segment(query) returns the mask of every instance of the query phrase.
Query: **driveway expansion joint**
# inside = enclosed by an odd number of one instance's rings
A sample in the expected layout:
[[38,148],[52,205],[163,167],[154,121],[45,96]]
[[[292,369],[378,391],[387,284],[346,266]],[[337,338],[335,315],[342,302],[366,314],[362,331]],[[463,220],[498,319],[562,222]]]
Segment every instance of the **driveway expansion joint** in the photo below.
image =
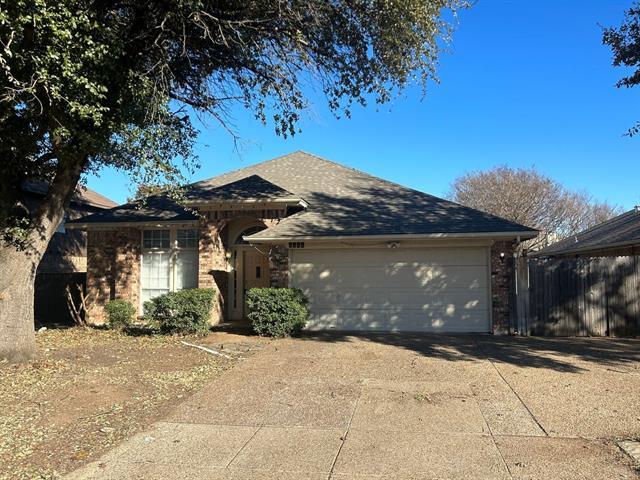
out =
[[228,468],[239,455],[257,434],[262,428],[262,426],[256,428],[254,432],[249,438],[235,454],[232,458],[227,464],[225,468]]
[[475,342],[480,351],[484,353],[486,361],[488,361],[502,380],[509,388],[518,400],[523,406],[536,424],[547,437],[550,435],[533,413],[529,407],[522,399],[513,387],[507,380],[502,373],[497,367],[495,363],[486,353],[483,349],[481,345],[476,341]]
[[335,466],[345,443],[351,427],[352,422],[359,404],[363,391],[363,385],[360,385],[359,390],[358,397],[357,397],[352,411],[344,434],[341,439],[341,443],[335,456],[332,463],[329,473],[328,478],[330,479],[333,475]]

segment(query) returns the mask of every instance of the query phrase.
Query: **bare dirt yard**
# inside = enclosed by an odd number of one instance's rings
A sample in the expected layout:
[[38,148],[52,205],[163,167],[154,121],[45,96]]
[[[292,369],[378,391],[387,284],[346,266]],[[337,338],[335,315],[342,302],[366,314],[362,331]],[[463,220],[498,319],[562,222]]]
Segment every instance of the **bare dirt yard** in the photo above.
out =
[[[227,333],[213,333],[203,338],[188,338],[153,335],[132,335],[106,330],[71,328],[37,332],[38,356],[33,364],[16,366],[0,363],[0,479],[54,479],[90,461],[131,435],[144,429],[170,412],[172,408],[212,379],[261,347],[264,341],[256,337],[234,335]],[[231,357],[226,358],[184,345],[181,341],[212,347]]]

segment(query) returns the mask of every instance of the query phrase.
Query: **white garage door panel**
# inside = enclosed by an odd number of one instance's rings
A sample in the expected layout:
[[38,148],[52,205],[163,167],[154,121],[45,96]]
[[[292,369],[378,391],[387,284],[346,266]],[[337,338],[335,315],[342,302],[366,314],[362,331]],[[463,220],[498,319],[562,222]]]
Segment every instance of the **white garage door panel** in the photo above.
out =
[[309,298],[312,315],[310,329],[408,331],[487,332],[489,327],[488,253],[486,248],[463,248],[457,249],[425,248],[421,249],[313,250],[291,250],[291,285],[302,289]]
[[396,314],[386,311],[379,311],[337,310],[327,311],[319,310],[313,317],[313,321],[309,326],[309,330],[329,330],[376,331],[407,332],[445,332],[454,333],[487,332],[485,314],[469,314],[455,321],[437,315],[433,312],[428,313],[413,311],[405,311],[400,314]]
[[310,264],[292,265],[291,270],[297,279],[299,288],[309,287],[327,289],[337,289],[352,285],[365,288],[378,286],[389,287],[391,283],[404,286],[404,288],[419,287],[435,294],[452,288],[463,289],[481,289],[482,281],[486,275],[486,266],[432,266],[417,263],[410,266],[389,265],[377,266],[352,266],[344,267],[320,265],[316,267]]
[[[296,263],[307,263],[317,266],[347,266],[380,265],[398,263],[422,263],[434,265],[438,264],[447,265],[486,265],[486,251],[482,248],[449,249],[443,248],[419,249],[357,249],[351,250],[346,249],[324,250],[295,250],[293,255],[297,258]],[[347,255],[343,252],[355,252]],[[384,252],[384,257],[381,257],[382,252]]]
[[449,315],[471,311],[485,311],[487,306],[487,296],[486,291],[481,293],[483,298],[478,297],[478,291],[469,292],[451,291],[434,295],[425,292],[409,290],[385,289],[348,290],[337,292],[319,292],[310,288],[302,288],[311,292],[310,303],[312,307],[330,310],[338,305],[342,308],[348,308],[352,310],[358,310],[375,308],[379,309],[404,310],[409,309],[426,311],[440,309]]

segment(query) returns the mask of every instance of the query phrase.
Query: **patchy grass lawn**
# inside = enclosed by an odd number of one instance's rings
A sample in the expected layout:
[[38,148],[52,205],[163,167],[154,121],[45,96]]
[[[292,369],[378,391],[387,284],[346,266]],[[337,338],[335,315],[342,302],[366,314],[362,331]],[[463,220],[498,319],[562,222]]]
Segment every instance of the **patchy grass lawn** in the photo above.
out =
[[122,333],[104,330],[72,328],[64,330],[48,330],[37,334],[38,356],[34,364],[17,366],[0,363],[0,479],[51,479],[73,470],[167,414],[174,405],[257,348],[261,342],[258,338],[215,333],[205,338],[186,338],[187,342],[208,345],[228,353],[233,359],[222,358],[181,344],[180,338],[151,335],[132,336]]

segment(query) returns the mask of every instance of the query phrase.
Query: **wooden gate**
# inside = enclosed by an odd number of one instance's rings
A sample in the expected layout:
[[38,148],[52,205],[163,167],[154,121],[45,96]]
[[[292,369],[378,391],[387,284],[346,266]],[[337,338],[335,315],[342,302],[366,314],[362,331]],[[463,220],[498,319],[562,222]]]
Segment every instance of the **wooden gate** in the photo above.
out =
[[[528,260],[528,276],[521,271],[517,278],[520,282],[517,305],[520,329],[534,335],[567,336],[636,336],[640,330],[640,257],[636,256],[620,257],[580,258],[555,259],[533,258]],[[521,284],[528,280],[528,288]]]

